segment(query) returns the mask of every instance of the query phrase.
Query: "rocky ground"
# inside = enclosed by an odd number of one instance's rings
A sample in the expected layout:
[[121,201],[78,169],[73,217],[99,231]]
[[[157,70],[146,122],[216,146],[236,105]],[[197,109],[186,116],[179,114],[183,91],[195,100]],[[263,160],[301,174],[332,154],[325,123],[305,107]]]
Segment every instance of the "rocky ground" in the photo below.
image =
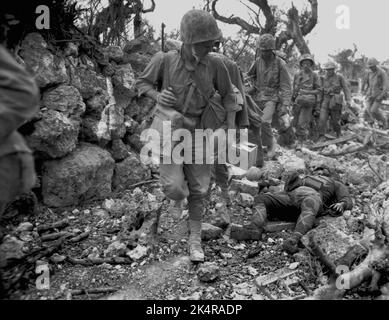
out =
[[[50,209],[41,205],[35,215],[19,215],[8,220],[3,229],[6,235],[0,248],[0,254],[6,257],[7,265],[3,276],[8,283],[15,282],[10,291],[9,299],[251,299],[258,300],[281,299],[303,299],[314,295],[315,290],[331,282],[331,273],[321,258],[312,251],[312,238],[331,261],[337,262],[360,240],[375,235],[374,225],[380,213],[384,228],[388,228],[389,165],[385,155],[370,147],[370,154],[359,152],[336,158],[321,155],[317,152],[304,148],[299,152],[279,148],[278,161],[268,161],[261,171],[261,181],[268,179],[281,183],[262,191],[275,191],[282,188],[281,180],[284,174],[292,170],[307,170],[321,162],[333,168],[339,179],[347,182],[355,200],[354,209],[337,218],[326,217],[302,242],[306,245],[296,255],[288,255],[281,250],[282,242],[288,237],[294,225],[274,222],[263,232],[261,241],[237,241],[226,229],[218,228],[227,209],[220,199],[218,187],[214,188],[203,225],[203,234],[206,263],[193,265],[187,257],[187,210],[180,216],[171,215],[168,211],[170,204],[164,197],[156,181],[117,193],[115,197],[65,209]],[[232,205],[229,209],[232,223],[241,224],[250,219],[254,195],[258,193],[258,184],[247,181],[244,176],[233,176],[231,186]],[[343,295],[344,299],[371,299],[381,295],[382,291],[370,289],[368,281]],[[35,271],[49,268],[49,289],[37,289],[46,283]],[[367,254],[362,253],[350,268],[355,268]],[[332,151],[343,148],[346,143],[332,144]]]

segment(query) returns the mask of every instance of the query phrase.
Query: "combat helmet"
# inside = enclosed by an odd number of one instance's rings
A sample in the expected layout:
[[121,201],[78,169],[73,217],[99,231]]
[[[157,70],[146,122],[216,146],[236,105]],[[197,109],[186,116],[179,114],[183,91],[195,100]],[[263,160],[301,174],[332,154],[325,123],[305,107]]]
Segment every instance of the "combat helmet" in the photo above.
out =
[[217,40],[221,38],[221,34],[220,30],[217,25],[215,18],[208,12],[203,10],[189,10],[183,17],[181,21],[180,28],[180,35],[181,41],[185,44],[192,44],[214,40]]

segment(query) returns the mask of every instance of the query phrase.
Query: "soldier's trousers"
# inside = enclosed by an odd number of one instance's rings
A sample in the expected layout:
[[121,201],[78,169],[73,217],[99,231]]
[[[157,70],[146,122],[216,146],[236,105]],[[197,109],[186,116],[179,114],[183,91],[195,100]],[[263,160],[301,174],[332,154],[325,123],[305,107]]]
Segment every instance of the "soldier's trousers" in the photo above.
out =
[[258,198],[266,207],[267,218],[270,220],[275,219],[287,221],[296,221],[295,232],[303,235],[312,229],[316,217],[322,205],[322,200],[320,194],[312,188],[301,186],[288,193],[284,192],[276,193],[267,193],[262,195]]
[[296,135],[299,141],[303,141],[307,140],[309,134],[310,124],[312,120],[312,115],[313,109],[315,105],[315,102],[305,101],[301,99],[297,98],[296,102],[297,106],[296,105],[294,117],[296,118],[295,124],[296,130]]
[[272,126],[271,126],[274,114],[276,111],[276,102],[270,101],[264,101],[263,103],[262,101],[263,108],[263,112],[261,130],[262,145],[267,147],[267,151],[273,148],[274,140],[272,129]]
[[327,123],[329,118],[330,120],[330,125],[334,132],[339,136],[341,132],[341,123],[340,125],[342,106],[338,104],[334,105],[332,105],[330,96],[325,96],[322,103],[320,112],[319,125],[319,131],[320,135],[324,135],[326,133]]
[[384,128],[387,128],[388,126],[388,120],[382,112],[381,110],[381,106],[382,106],[381,102],[377,101],[373,98],[368,98],[367,101],[367,105],[368,111],[371,116],[377,120],[382,122],[384,124]]

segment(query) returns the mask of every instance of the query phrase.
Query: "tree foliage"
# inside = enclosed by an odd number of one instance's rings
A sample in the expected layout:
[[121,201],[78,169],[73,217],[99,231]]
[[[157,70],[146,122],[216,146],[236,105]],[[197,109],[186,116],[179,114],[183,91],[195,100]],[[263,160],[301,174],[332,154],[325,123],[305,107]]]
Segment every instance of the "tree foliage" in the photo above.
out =
[[340,65],[340,69],[341,73],[345,75],[347,78],[354,79],[361,78],[366,71],[366,66],[367,58],[363,54],[359,57],[357,57],[358,48],[354,43],[354,49],[345,49],[340,51],[333,55],[328,55],[335,60],[334,61]]

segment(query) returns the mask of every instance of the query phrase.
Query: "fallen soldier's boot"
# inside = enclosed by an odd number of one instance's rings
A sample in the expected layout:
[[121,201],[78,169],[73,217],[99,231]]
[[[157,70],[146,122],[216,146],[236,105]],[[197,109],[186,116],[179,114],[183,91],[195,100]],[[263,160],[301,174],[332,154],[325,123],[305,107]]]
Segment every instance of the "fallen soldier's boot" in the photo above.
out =
[[282,249],[286,252],[290,254],[293,254],[298,252],[299,251],[298,244],[301,237],[302,236],[296,235],[298,234],[293,234],[291,237],[284,241],[283,246],[282,244]]
[[230,224],[230,238],[240,241],[254,240],[258,240],[257,241],[262,239],[262,235],[263,229],[259,229],[257,228],[253,225],[252,224],[245,226],[240,225],[236,224]]
[[190,233],[189,238],[189,244],[188,242],[189,248],[190,260],[193,262],[203,262],[204,260],[204,254],[203,250],[201,246],[201,221],[191,220],[189,220],[189,229]]

